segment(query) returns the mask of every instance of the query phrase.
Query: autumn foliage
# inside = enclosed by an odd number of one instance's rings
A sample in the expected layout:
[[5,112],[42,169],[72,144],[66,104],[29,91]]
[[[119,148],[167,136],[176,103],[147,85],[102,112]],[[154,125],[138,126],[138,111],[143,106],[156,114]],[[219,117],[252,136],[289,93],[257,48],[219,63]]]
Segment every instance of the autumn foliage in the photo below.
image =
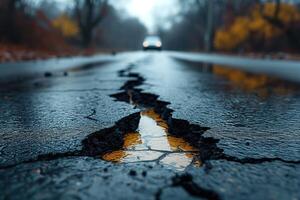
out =
[[61,32],[63,36],[69,38],[77,36],[79,32],[78,24],[72,19],[67,15],[65,14],[63,14],[56,18],[57,19],[52,20],[52,24],[54,28],[55,28]]
[[48,58],[54,56],[63,56],[75,54],[78,51],[68,42],[68,38],[75,36],[78,32],[77,25],[69,18],[65,15],[60,16],[56,19],[52,20],[49,19],[42,10],[30,10],[27,5],[23,4],[23,7],[17,6],[24,1],[15,0],[15,5],[9,3],[12,2],[8,0],[0,3],[0,62],[32,59]]
[[[275,3],[266,3],[262,5],[256,5],[251,8],[248,15],[235,17],[233,21],[230,25],[217,30],[215,36],[214,43],[215,49],[223,51],[262,51],[285,50],[294,48],[289,39],[291,39],[288,33],[292,33],[293,29],[299,28],[300,22],[300,13],[295,5],[284,3],[280,4],[280,9],[277,8]],[[276,15],[276,8],[279,11]]]
[[51,51],[55,51],[64,50],[68,48],[68,46],[65,41],[65,39],[61,33],[52,26],[51,21],[42,13],[44,12],[37,12],[35,17],[34,18],[26,17],[19,17],[16,22],[17,26],[20,31],[20,39],[21,43],[28,47],[36,49],[43,49]]

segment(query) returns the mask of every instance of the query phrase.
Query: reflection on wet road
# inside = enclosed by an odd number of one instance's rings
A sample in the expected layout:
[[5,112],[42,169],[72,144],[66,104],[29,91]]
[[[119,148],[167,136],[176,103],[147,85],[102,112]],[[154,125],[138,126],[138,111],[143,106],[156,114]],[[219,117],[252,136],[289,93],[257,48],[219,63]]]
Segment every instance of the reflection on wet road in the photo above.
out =
[[171,136],[168,133],[168,125],[153,109],[149,109],[141,112],[141,117],[139,123],[138,129],[136,133],[129,133],[125,136],[124,141],[123,149],[109,153],[105,154],[103,157],[104,160],[115,162],[121,162],[126,163],[135,162],[156,161],[161,164],[181,171],[191,164],[195,155],[197,155],[197,150],[190,145],[183,139]]
[[281,95],[286,95],[291,94],[297,89],[297,85],[290,82],[286,82],[275,77],[271,77],[263,74],[255,74],[247,72],[241,70],[219,65],[213,65],[212,70],[213,74],[224,77],[230,81],[234,85],[242,89],[247,92],[254,92],[261,97],[266,98],[272,94]]

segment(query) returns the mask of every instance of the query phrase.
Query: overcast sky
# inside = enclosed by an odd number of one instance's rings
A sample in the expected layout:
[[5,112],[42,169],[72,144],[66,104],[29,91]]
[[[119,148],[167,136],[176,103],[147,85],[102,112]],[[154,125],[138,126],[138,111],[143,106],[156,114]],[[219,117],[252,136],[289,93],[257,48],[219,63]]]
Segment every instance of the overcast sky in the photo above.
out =
[[[176,15],[179,9],[175,2],[178,0],[110,0],[109,2],[115,6],[116,8],[124,10],[131,16],[137,17],[140,21],[146,25],[150,32],[155,30],[155,26],[157,23],[157,18],[162,19],[167,18],[167,17],[172,15]],[[59,3],[60,3],[62,7],[66,7],[64,6],[69,5],[75,0],[54,0]],[[35,0],[38,1],[43,1],[41,0]]]
[[[140,21],[143,22],[150,31],[154,31],[156,23],[157,24],[158,24],[157,20],[160,20],[168,17],[169,16],[175,15],[178,13],[179,9],[176,3],[177,0],[113,0],[111,1],[117,8],[124,9],[127,11],[129,15],[139,18]],[[161,21],[158,22],[161,23]]]

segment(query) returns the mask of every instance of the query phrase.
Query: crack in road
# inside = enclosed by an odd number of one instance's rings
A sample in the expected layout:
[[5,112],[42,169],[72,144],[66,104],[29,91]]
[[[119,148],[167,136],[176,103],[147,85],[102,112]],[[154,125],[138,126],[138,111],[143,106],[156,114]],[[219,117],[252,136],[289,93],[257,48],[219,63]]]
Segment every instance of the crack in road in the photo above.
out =
[[84,117],[84,118],[94,121],[99,121],[93,117],[96,115],[96,109],[91,109],[92,113],[91,111],[91,114],[88,115]]
[[279,161],[287,163],[296,164],[300,164],[300,160],[285,160],[281,158],[273,157],[275,158],[262,157],[264,158],[250,158],[252,157],[239,158],[225,154],[223,149],[216,146],[219,140],[212,137],[204,137],[203,134],[211,128],[206,127],[202,127],[198,125],[194,124],[190,124],[188,121],[180,119],[176,119],[172,117],[173,110],[167,107],[171,102],[160,101],[158,95],[148,93],[144,93],[142,89],[136,89],[140,86],[144,84],[145,80],[141,75],[137,73],[131,72],[135,65],[131,64],[127,69],[119,71],[119,76],[122,77],[133,78],[125,83],[120,89],[122,92],[116,94],[110,95],[118,101],[120,101],[132,104],[146,108],[152,108],[168,123],[169,127],[169,134],[183,138],[198,149],[200,153],[199,155],[202,162],[209,160],[225,160],[233,162],[237,162],[243,164],[258,164],[266,162]]
[[[182,138],[188,142],[199,150],[198,158],[203,164],[209,160],[225,160],[233,162],[237,162],[243,164],[257,164],[276,161],[293,164],[300,164],[300,160],[285,160],[277,157],[271,158],[266,157],[262,158],[253,158],[249,157],[243,158],[239,158],[225,154],[223,150],[216,145],[220,141],[212,137],[204,137],[203,134],[210,128],[192,124],[185,120],[173,118],[172,115],[173,110],[167,107],[170,103],[158,99],[158,95],[148,93],[144,93],[141,89],[137,89],[137,87],[143,85],[145,81],[145,79],[137,73],[131,72],[135,65],[131,63],[125,70],[121,70],[118,72],[120,77],[132,78],[128,81],[119,89],[123,92],[110,95],[118,101],[129,103],[146,108],[152,108],[169,124],[169,134]],[[0,167],[0,169],[9,168],[24,163],[48,160],[52,160],[64,157],[81,156],[96,156],[103,155],[108,152],[122,149],[125,133],[131,132],[135,132],[138,127],[138,123],[140,118],[140,113],[137,112],[121,119],[122,120],[117,121],[113,127],[103,129],[87,136],[87,138],[82,141],[83,149],[77,151],[62,153],[52,153],[41,155],[34,159],[29,160],[11,165]],[[92,118],[96,111],[94,108],[91,114],[85,117],[88,118]]]
[[193,179],[192,175],[188,173],[186,173],[179,175],[175,175],[172,179],[171,184],[166,185],[163,187],[159,188],[155,194],[154,193],[155,199],[156,200],[160,200],[162,195],[163,191],[168,188],[180,187],[184,189],[188,194],[194,197],[203,199],[204,198],[210,200],[217,200],[221,199],[219,195],[215,192],[211,190],[203,188],[196,184],[193,180]]
[[215,192],[211,190],[205,189],[197,185],[193,180],[193,179],[192,175],[191,175],[187,173],[187,174],[178,175],[172,178],[172,187],[176,187],[180,186],[192,196],[209,199],[210,200],[218,200],[220,199],[219,195]]
[[[243,158],[238,158],[224,153],[224,150],[217,146],[219,140],[212,137],[203,137],[204,133],[211,128],[201,126],[196,124],[192,124],[186,120],[173,118],[172,116],[173,110],[168,108],[169,102],[160,100],[158,95],[142,92],[144,90],[137,88],[144,84],[146,80],[138,73],[131,72],[136,65],[130,64],[126,69],[118,72],[120,77],[130,78],[120,89],[121,92],[111,95],[117,101],[126,102],[140,108],[152,109],[168,124],[168,133],[175,137],[182,138],[197,149],[196,158],[203,164],[210,160],[223,160],[245,164],[258,164],[276,161],[293,164],[300,164],[300,161],[286,160],[279,158],[270,158],[266,157],[262,158],[253,158],[249,157]],[[103,129],[87,136],[82,142],[82,150],[63,153],[52,153],[38,156],[37,158],[22,162],[23,163],[28,163],[40,161],[45,161],[68,157],[83,156],[99,157],[113,151],[122,150],[126,133],[134,132],[137,130],[141,116],[139,111],[117,121],[113,127]],[[172,180],[172,184],[164,187],[181,187],[191,195],[197,197],[209,199],[221,199],[216,192],[202,188],[192,181],[192,175],[185,174],[178,176],[177,174]],[[159,164],[159,160],[172,153],[186,153],[189,151],[165,151],[157,149],[148,148],[149,151],[159,151],[164,153],[157,159],[146,162],[155,162]],[[97,113],[94,108],[91,114],[85,118],[94,120],[93,116]],[[0,167],[0,169],[5,169],[13,167],[22,163],[19,163],[7,166]],[[156,198],[159,199],[163,189],[163,186],[156,194]]]

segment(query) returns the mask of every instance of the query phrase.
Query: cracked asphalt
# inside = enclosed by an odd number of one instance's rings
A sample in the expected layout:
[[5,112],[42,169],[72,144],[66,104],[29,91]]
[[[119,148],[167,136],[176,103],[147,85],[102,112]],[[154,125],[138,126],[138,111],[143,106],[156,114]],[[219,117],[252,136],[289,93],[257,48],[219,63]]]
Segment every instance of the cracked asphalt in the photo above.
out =
[[[226,79],[213,74],[200,64],[179,61],[163,52],[135,52],[120,55],[108,62],[84,65],[58,71],[50,71],[48,75],[14,80],[2,81],[0,89],[0,199],[179,199],[300,199],[300,92],[298,88],[279,94],[270,87],[266,96],[256,91],[247,91]],[[182,172],[155,161],[151,162],[115,163],[101,159],[101,155],[109,149],[116,150],[122,148],[124,131],[134,131],[138,125],[138,119],[134,116],[141,111],[140,106],[154,108],[168,124],[171,134],[182,137],[189,143],[199,149],[201,166],[188,165]],[[104,142],[108,139],[114,139],[112,144]],[[130,100],[134,101],[138,106],[130,104]]]

